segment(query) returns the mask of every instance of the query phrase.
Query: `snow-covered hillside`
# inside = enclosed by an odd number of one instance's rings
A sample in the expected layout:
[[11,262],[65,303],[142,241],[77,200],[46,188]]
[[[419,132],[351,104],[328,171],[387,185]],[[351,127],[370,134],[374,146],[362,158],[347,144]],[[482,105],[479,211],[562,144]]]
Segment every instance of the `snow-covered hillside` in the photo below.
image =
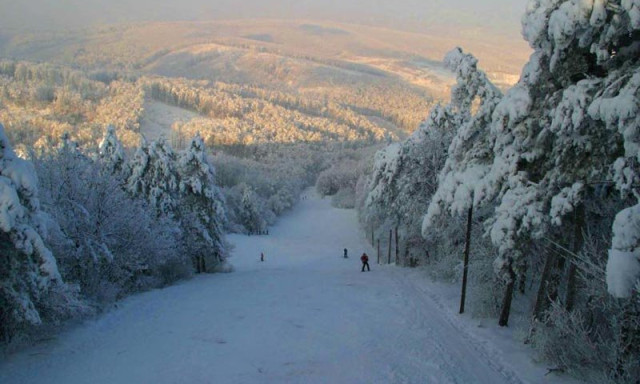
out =
[[[545,376],[546,369],[531,363],[528,348],[511,339],[513,330],[478,327],[478,321],[454,314],[448,301],[455,300],[457,288],[428,282],[421,271],[375,265],[375,257],[371,258],[372,272],[360,273],[359,256],[363,251],[375,255],[359,232],[355,212],[331,208],[329,202],[308,191],[299,206],[265,236],[229,236],[236,247],[231,261],[235,267],[234,273],[200,276],[178,285],[129,297],[107,314],[60,335],[56,339],[4,359],[0,364],[0,383],[383,383],[559,383],[568,381],[551,375]],[[343,248],[348,248],[350,258],[342,258]],[[260,252],[265,254],[265,262],[260,262]]]

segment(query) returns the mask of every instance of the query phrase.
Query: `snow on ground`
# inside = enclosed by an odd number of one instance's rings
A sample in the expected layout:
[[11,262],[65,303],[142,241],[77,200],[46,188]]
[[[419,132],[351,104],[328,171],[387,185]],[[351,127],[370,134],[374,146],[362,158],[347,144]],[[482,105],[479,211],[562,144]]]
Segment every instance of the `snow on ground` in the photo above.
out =
[[185,123],[195,118],[202,117],[198,114],[188,110],[152,100],[147,100],[144,105],[145,112],[141,122],[140,131],[148,141],[153,141],[157,140],[162,136],[168,139],[172,137],[173,129],[172,127],[175,122]]
[[[137,295],[118,303],[118,308],[61,335],[52,341],[11,356],[0,362],[0,383],[421,383],[565,383],[570,381],[551,375],[545,376],[546,368],[532,365],[527,347],[511,340],[512,331],[491,326],[478,328],[478,321],[455,315],[456,287],[428,282],[420,271],[375,265],[375,257],[371,258],[372,272],[360,273],[359,253],[374,254],[359,232],[354,211],[331,209],[329,201],[307,192],[308,197],[265,236],[229,236],[236,246],[232,260],[236,270],[232,273],[201,276],[174,286]],[[345,246],[349,251],[349,259],[341,258]],[[265,252],[265,262],[259,262],[260,252]]]

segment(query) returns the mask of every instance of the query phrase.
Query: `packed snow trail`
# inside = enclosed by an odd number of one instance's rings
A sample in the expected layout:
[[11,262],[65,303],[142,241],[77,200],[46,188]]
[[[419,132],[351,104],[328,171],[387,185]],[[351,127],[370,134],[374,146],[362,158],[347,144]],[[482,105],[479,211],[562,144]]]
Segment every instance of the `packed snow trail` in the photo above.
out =
[[[6,358],[0,364],[0,383],[391,383],[502,383],[547,382],[543,370],[508,366],[501,352],[492,345],[477,339],[433,297],[415,282],[424,277],[406,269],[377,266],[374,254],[359,232],[354,211],[332,209],[329,203],[308,191],[308,198],[271,230],[269,236],[230,236],[230,241],[236,245],[232,262],[236,269],[233,273],[201,276],[174,286],[133,296],[119,303],[116,309],[59,336],[54,340]],[[369,252],[372,272],[360,273],[359,256],[364,251]],[[344,247],[349,250],[349,259],[342,258]],[[265,262],[260,262],[260,252],[265,254]]]

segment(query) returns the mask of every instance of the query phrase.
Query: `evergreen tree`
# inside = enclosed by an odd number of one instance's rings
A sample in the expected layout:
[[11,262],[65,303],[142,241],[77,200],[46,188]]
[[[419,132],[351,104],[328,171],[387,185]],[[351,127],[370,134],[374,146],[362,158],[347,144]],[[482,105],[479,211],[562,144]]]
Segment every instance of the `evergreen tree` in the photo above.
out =
[[[123,147],[121,143],[118,139],[113,125],[109,125],[102,140],[99,145],[99,158],[110,174],[121,174],[125,173],[125,155]],[[128,175],[122,175],[126,177]]]
[[0,245],[2,252],[0,259],[0,332],[7,338],[17,328],[41,323],[41,315],[38,308],[41,300],[49,290],[62,283],[55,258],[49,249],[45,245],[41,236],[44,226],[38,198],[37,178],[31,163],[16,157],[4,132],[4,127],[0,124]]
[[177,169],[177,156],[166,140],[162,138],[148,145],[143,139],[130,164],[131,171],[127,181],[127,190],[135,196],[144,198],[155,208],[158,215],[171,218],[175,216],[178,205],[179,193],[179,177]]
[[446,211],[457,214],[462,214],[483,199],[483,180],[488,171],[493,160],[491,150],[495,136],[489,133],[492,113],[502,97],[501,93],[477,67],[477,60],[472,55],[463,53],[461,49],[457,48],[446,54],[445,62],[449,69],[455,72],[458,80],[452,91],[452,100],[447,109],[454,117],[450,124],[456,131],[448,150],[448,156],[439,176],[438,187],[431,201],[423,226],[423,234],[427,236],[430,226],[438,215]]
[[85,156],[66,135],[58,149],[43,155],[35,160],[41,184],[41,197],[55,223],[47,240],[58,256],[58,264],[65,281],[77,284],[81,290],[81,294],[92,302],[103,305],[127,294],[159,284],[159,278],[152,276],[170,262],[179,267],[180,257],[175,245],[179,240],[173,222],[164,218],[158,218],[155,210],[143,199],[132,198],[122,187],[122,181],[115,175],[105,171],[104,164]]
[[240,221],[249,233],[258,233],[264,230],[265,224],[263,219],[261,218],[256,195],[250,186],[244,185],[242,188],[242,192],[239,210]]
[[223,261],[226,255],[223,238],[223,230],[226,220],[223,197],[221,192],[215,183],[215,169],[208,161],[204,142],[198,134],[191,141],[188,148],[181,152],[178,161],[179,189],[180,193],[179,214],[183,227],[187,234],[187,245],[192,253],[197,272],[211,271],[215,266]]
[[[490,133],[495,139],[491,168],[483,182],[482,199],[490,200],[496,197],[500,200],[490,227],[491,239],[501,252],[495,265],[508,280],[513,278],[513,269],[522,264],[531,240],[540,239],[547,235],[552,225],[562,225],[563,218],[580,206],[588,189],[613,175],[617,188],[624,193],[631,193],[637,184],[639,147],[638,92],[640,85],[637,38],[639,25],[637,4],[629,1],[541,1],[530,1],[523,23],[523,34],[535,51],[524,69],[519,83],[508,92],[493,113]],[[633,235],[632,225],[614,225],[614,243],[610,258],[631,267],[640,264],[631,244],[640,236]],[[638,274],[640,267],[626,268],[624,290],[617,286],[611,292],[621,295],[628,295]],[[502,323],[508,319],[508,308],[504,307]],[[628,210],[620,214],[632,218]]]

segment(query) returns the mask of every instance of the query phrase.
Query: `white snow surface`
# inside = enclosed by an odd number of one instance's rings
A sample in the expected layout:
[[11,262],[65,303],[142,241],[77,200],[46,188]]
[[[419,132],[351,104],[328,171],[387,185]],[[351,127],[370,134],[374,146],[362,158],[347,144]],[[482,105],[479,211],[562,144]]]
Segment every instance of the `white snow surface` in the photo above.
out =
[[[236,247],[231,261],[235,267],[235,273],[203,275],[174,286],[129,297],[108,313],[65,332],[56,338],[0,360],[0,383],[18,383],[401,383],[565,383],[574,381],[547,373],[545,367],[532,364],[530,349],[513,339],[513,329],[496,327],[494,320],[478,320],[456,314],[459,287],[427,281],[424,271],[376,265],[376,256],[359,231],[355,211],[331,209],[329,199],[322,199],[307,190],[308,197],[265,236],[229,236]],[[370,256],[371,272],[360,273],[359,256],[365,250]],[[349,249],[349,259],[342,258],[343,248]],[[265,262],[259,261],[261,251],[265,253]]]

